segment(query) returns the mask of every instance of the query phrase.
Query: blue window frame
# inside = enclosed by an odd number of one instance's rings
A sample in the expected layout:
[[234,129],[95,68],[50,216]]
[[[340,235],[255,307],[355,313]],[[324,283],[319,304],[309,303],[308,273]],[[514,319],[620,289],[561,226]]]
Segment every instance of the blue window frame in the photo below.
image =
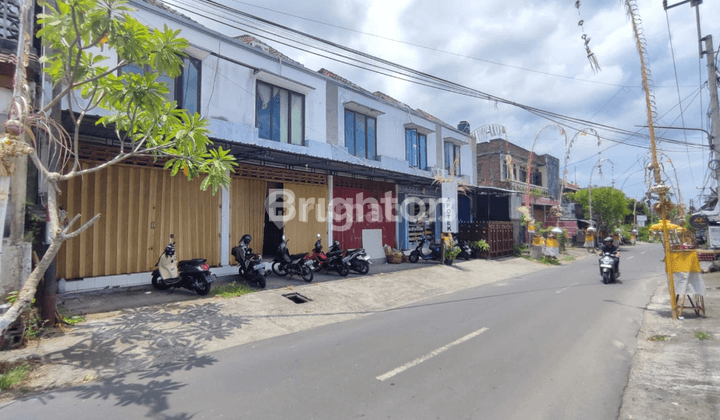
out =
[[304,145],[304,95],[279,87],[258,80],[256,98],[256,125],[260,138],[275,141],[300,145]]
[[[182,57],[182,62],[181,75],[174,79],[164,74],[158,75],[156,80],[166,84],[168,91],[167,98],[172,101],[176,101],[178,109],[185,109],[191,114],[196,113],[200,113],[201,95],[201,60],[191,57]],[[120,73],[128,73],[143,74],[152,71],[149,66],[141,67],[135,64],[130,64],[120,69]]]
[[418,133],[416,129],[406,129],[406,160],[410,166],[418,168],[425,171],[427,167],[427,139],[426,135]]
[[[455,145],[447,141],[444,145],[444,166],[446,171],[450,174],[454,166],[454,175],[460,176],[461,172],[461,168],[460,164],[461,160],[460,155],[460,146]],[[453,165],[457,162],[456,166]]]
[[201,113],[201,60],[191,57],[183,57],[183,67],[181,76],[175,80],[175,99],[178,103],[178,107],[185,109],[190,113]]
[[376,128],[377,124],[375,118],[346,109],[345,112],[345,144],[350,154],[360,157],[370,159],[376,159],[376,152],[377,148],[376,141]]

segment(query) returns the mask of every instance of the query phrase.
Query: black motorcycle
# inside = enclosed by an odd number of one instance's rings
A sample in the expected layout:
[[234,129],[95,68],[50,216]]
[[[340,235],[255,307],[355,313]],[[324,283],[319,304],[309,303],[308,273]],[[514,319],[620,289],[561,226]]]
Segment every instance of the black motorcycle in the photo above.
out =
[[160,257],[156,265],[158,268],[152,272],[152,283],[153,287],[159,290],[166,290],[172,287],[174,289],[180,287],[188,289],[195,292],[199,295],[207,295],[211,288],[211,284],[217,277],[209,271],[210,267],[206,263],[206,259],[198,259],[184,260],[178,262],[175,253],[175,248],[174,235],[171,234],[169,243]]
[[614,253],[605,252],[600,256],[599,263],[600,272],[604,284],[608,284],[613,282],[619,277],[619,273],[616,269],[616,261],[619,257]]
[[456,258],[462,258],[467,261],[471,258],[474,253],[473,249],[472,248],[467,241],[459,241],[455,238],[455,246],[459,248],[460,250]]
[[313,268],[313,261],[304,258],[309,253],[290,254],[287,248],[287,240],[283,234],[282,241],[279,246],[275,257],[271,264],[272,271],[277,275],[283,277],[290,274],[291,278],[294,275],[299,275],[305,282],[310,282],[314,279]]
[[[428,260],[442,261],[442,244],[429,244],[428,238],[426,236],[422,236],[415,249],[410,253],[409,258],[410,263],[417,263],[419,259]],[[428,246],[426,251],[425,247],[426,243]]]
[[265,288],[266,284],[266,278],[268,274],[264,263],[260,254],[253,254],[252,250],[249,246],[252,239],[249,234],[244,234],[240,240],[237,246],[232,248],[232,254],[239,266],[239,275],[248,281],[256,283],[261,288]]
[[342,262],[348,266],[350,270],[354,271],[363,275],[369,273],[369,267],[372,261],[363,248],[342,250],[338,241],[334,241],[333,245],[329,250],[328,254],[335,252],[341,252]]

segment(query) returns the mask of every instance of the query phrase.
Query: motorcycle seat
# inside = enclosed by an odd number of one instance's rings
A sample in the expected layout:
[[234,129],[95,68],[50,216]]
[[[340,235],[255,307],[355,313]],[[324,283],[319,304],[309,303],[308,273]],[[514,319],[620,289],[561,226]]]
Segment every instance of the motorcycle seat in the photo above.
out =
[[332,256],[337,256],[342,254],[343,252],[342,250],[339,250],[335,251],[331,251],[326,254],[326,255],[328,258]]
[[347,252],[348,254],[356,252],[365,252],[365,249],[359,248],[357,249],[348,249]]
[[193,259],[189,260],[183,260],[178,262],[178,266],[195,265],[201,265],[205,263],[207,259]]
[[309,253],[300,253],[298,254],[293,254],[289,257],[293,260],[300,258],[304,258]]

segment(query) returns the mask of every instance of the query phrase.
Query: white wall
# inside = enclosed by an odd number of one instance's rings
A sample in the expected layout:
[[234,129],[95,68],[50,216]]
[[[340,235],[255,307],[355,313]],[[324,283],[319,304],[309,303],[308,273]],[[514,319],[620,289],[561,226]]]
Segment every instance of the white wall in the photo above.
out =
[[[151,28],[161,28],[165,25],[181,31],[180,36],[188,40],[192,47],[188,54],[202,59],[202,100],[200,110],[201,115],[210,120],[211,136],[220,140],[256,145],[277,150],[316,156],[416,175],[432,179],[432,172],[409,167],[405,154],[405,130],[407,124],[414,124],[427,130],[427,161],[429,167],[443,169],[442,139],[447,136],[463,140],[461,155],[462,172],[473,182],[474,158],[470,149],[470,136],[435,123],[366,93],[362,93],[341,84],[338,88],[337,115],[337,147],[327,141],[327,83],[335,83],[315,71],[281,60],[245,43],[211,31],[181,17],[165,12],[141,2],[132,2],[138,10],[132,14]],[[305,146],[285,144],[259,138],[255,123],[255,104],[256,82],[264,73],[281,77],[274,84],[305,94]],[[377,117],[377,161],[370,161],[349,155],[344,148],[344,105],[348,102],[355,102],[384,113]],[[304,91],[292,88],[300,85]],[[103,115],[102,111],[95,111],[96,115]],[[255,73],[261,69],[260,77]],[[285,80],[289,86],[282,85]]]
[[469,145],[470,137],[465,134],[450,129],[393,105],[389,104],[382,99],[370,96],[340,85],[338,89],[338,99],[336,111],[338,118],[337,132],[338,144],[344,147],[344,115],[345,103],[354,102],[384,113],[377,117],[377,151],[380,167],[421,176],[425,176],[431,179],[433,175],[432,171],[421,171],[408,165],[406,161],[405,146],[405,132],[407,124],[413,124],[427,130],[427,163],[430,168],[443,169],[444,164],[442,139],[448,136],[463,140],[461,162],[463,173],[467,175],[469,180],[473,179],[473,171],[474,159]]
[[[164,24],[173,29],[181,29],[180,36],[188,40],[192,47],[187,54],[202,59],[201,101],[200,114],[210,120],[211,136],[222,140],[257,144],[285,151],[290,145],[282,145],[277,142],[259,139],[255,127],[255,97],[257,76],[253,73],[257,68],[308,87],[308,92],[299,92],[305,94],[305,142],[326,143],[325,79],[315,72],[297,65],[282,61],[242,42],[211,31],[188,20],[157,9],[142,3],[132,3],[138,9],[132,13],[140,22],[151,28],[162,28]],[[305,146],[290,147],[294,152],[310,154]],[[107,111],[96,109],[90,115],[108,115]],[[107,65],[116,65],[116,56],[111,56]],[[78,103],[85,105],[86,101],[77,96]],[[65,100],[63,105],[66,110],[69,104]],[[323,152],[329,156],[330,152],[328,148]],[[98,49],[95,54],[104,54]]]

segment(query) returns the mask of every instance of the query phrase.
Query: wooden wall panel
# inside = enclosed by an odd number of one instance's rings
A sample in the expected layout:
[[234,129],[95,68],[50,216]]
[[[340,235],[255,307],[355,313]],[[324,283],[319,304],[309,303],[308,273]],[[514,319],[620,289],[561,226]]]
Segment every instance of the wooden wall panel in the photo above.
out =
[[[294,218],[286,223],[284,232],[287,239],[289,240],[288,247],[291,253],[311,252],[317,239],[317,234],[320,233],[323,241],[323,248],[326,252],[328,248],[327,235],[327,215],[328,191],[327,186],[320,186],[303,184],[285,183],[284,188],[293,192],[295,196],[295,207],[297,212]],[[302,216],[301,199],[309,200],[315,198],[315,206],[308,205],[307,216]],[[318,209],[318,203],[322,204],[323,209]],[[320,221],[318,221],[318,212],[320,215]],[[306,221],[301,219],[306,217]]]
[[83,216],[73,227],[77,228],[96,214],[101,213],[99,220],[81,235],[66,242],[58,255],[58,276],[68,279],[151,271],[168,241],[170,233],[175,234],[178,255],[179,259],[206,258],[211,266],[218,266],[220,262],[219,242],[220,194],[213,197],[210,191],[200,191],[200,178],[189,182],[182,175],[171,177],[170,172],[155,168],[114,165],[104,170],[71,180],[61,186],[64,194],[59,197],[62,208],[67,210],[69,220],[79,213]]
[[[250,234],[252,238],[251,246],[255,252],[261,253],[263,248],[264,234],[266,181],[237,177],[233,177],[231,184],[230,223],[230,235],[229,242],[231,247],[236,246],[241,237],[245,234]],[[234,259],[231,255],[229,263],[234,264]]]

